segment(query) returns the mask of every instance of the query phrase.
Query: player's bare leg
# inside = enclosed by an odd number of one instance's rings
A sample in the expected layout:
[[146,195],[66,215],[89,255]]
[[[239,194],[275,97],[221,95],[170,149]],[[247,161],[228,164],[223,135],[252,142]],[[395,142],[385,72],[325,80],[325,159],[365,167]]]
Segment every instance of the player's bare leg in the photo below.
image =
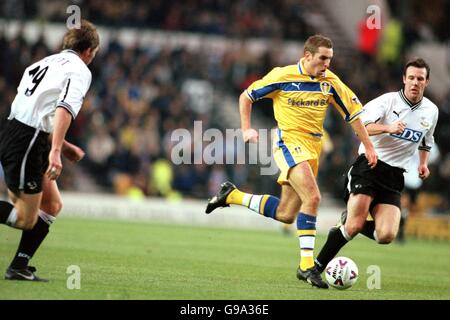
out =
[[365,222],[368,216],[369,210],[370,205],[373,199],[371,196],[364,194],[351,194],[348,201],[347,206],[347,218],[344,225],[345,228],[342,229],[343,234],[347,240],[351,240],[355,236],[362,230]]
[[43,181],[43,190],[44,190],[41,203],[40,209],[50,215],[54,217],[58,215],[62,208],[62,200],[61,195],[59,189],[55,180],[51,180],[46,176],[44,176]]
[[376,241],[381,244],[388,244],[392,242],[395,238],[397,234],[399,227],[401,215],[400,209],[397,206],[389,204],[377,204],[372,211],[372,215],[374,219],[375,223],[375,232],[374,236]]
[[292,187],[289,184],[285,183],[281,185],[282,187],[280,203],[277,209],[276,218],[278,221],[282,222],[282,229],[284,234],[289,235],[291,234],[291,228],[293,224],[296,220],[297,215],[300,209],[301,204],[301,200],[298,195]]
[[8,220],[7,224],[14,228],[25,230],[29,230],[33,228],[37,220],[40,202],[42,197],[42,193],[32,194],[26,194],[22,192],[16,193],[8,190],[8,195],[15,209],[12,208]]
[[302,203],[300,198],[297,193],[291,185],[287,184],[283,184],[281,188],[281,195],[280,202],[277,209],[276,214],[276,220],[282,222],[286,224],[290,224],[294,222],[300,209]]

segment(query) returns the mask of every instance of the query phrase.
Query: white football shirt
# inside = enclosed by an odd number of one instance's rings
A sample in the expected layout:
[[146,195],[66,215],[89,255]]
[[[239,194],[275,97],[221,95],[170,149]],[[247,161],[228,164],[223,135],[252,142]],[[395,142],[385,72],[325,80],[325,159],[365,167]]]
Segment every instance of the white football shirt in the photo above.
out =
[[17,94],[12,104],[10,114],[8,119],[15,119],[23,123],[48,133],[53,132],[53,119],[57,107],[64,107],[75,118],[81,108],[85,96],[91,84],[91,72],[75,51],[71,50],[64,50],[57,54],[51,55],[37,62],[26,68],[19,85],[17,89]]
[[[384,94],[367,103],[363,108],[361,119],[364,125],[371,123],[375,123],[388,125],[399,120],[406,122],[406,128],[402,134],[390,134],[386,133],[370,136],[372,142],[378,155],[378,159],[383,161],[392,166],[407,169],[408,163],[414,154],[416,149],[430,151],[434,143],[434,133],[438,118],[438,109],[435,104],[425,97],[417,103],[413,104],[407,100],[402,90],[397,92],[392,92]],[[364,146],[361,142],[358,152],[360,154],[365,152]]]

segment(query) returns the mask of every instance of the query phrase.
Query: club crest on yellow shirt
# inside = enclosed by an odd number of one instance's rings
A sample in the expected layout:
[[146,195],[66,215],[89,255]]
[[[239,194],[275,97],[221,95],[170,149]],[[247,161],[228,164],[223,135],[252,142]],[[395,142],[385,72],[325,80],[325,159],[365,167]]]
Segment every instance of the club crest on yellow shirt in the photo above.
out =
[[320,82],[320,85],[321,91],[324,95],[328,95],[330,92],[331,88],[331,84],[329,82],[323,81],[324,82]]

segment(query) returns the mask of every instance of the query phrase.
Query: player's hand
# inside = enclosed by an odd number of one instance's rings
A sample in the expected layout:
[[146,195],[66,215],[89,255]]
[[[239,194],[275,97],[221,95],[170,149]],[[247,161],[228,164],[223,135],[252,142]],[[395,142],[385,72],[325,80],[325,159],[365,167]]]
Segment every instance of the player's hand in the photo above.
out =
[[368,161],[368,164],[371,169],[375,168],[376,164],[377,164],[378,156],[372,144],[369,145],[371,146],[365,146],[365,156]]
[[85,153],[82,149],[77,146],[66,141],[65,140],[62,150],[62,154],[69,160],[73,162],[77,162],[83,159],[85,155]]
[[402,134],[406,127],[406,123],[402,121],[397,121],[389,125],[388,129],[388,133],[395,134]]
[[424,179],[428,178],[428,177],[430,174],[430,172],[427,166],[428,165],[419,165],[418,169],[419,177],[424,180]]
[[49,154],[49,165],[45,174],[51,180],[56,180],[59,176],[61,174],[62,168],[61,155],[59,151],[55,150],[52,149]]
[[255,129],[251,128],[248,129],[244,130],[243,131],[243,139],[245,143],[249,142],[250,143],[257,143],[258,141],[258,133]]

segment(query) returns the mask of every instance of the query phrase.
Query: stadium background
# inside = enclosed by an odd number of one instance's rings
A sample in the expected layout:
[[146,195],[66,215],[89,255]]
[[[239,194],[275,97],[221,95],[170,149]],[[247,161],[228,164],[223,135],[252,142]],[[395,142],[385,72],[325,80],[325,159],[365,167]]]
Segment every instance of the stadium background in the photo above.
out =
[[[341,0],[333,2],[333,8],[325,1],[255,1],[192,0],[188,1],[109,1],[3,0],[0,5],[0,117],[2,121],[7,115],[23,70],[29,64],[56,50],[69,15],[66,10],[70,4],[80,6],[82,17],[93,21],[99,28],[101,35],[101,50],[91,66],[93,81],[82,110],[70,129],[67,139],[86,149],[86,158],[75,166],[66,162],[59,183],[63,191],[117,195],[133,201],[142,200],[159,202],[159,198],[174,202],[189,199],[204,201],[215,192],[222,181],[231,180],[243,189],[259,193],[279,194],[276,177],[260,176],[259,165],[174,165],[170,159],[172,131],[180,127],[193,131],[194,120],[202,120],[203,130],[214,128],[222,130],[239,127],[238,96],[251,82],[267,73],[274,66],[296,63],[302,52],[303,41],[311,34],[322,33],[333,39],[336,54],[331,67],[353,90],[364,103],[384,92],[401,89],[402,66],[409,57],[420,55],[430,62],[432,82],[426,94],[441,110],[435,137],[440,152],[438,160],[431,167],[432,176],[423,185],[416,214],[421,217],[437,217],[448,224],[450,209],[450,146],[447,139],[450,134],[450,73],[448,1],[359,1]],[[355,156],[358,144],[349,127],[331,107],[325,125],[330,138],[329,148],[322,159],[319,182],[325,205],[339,203],[342,190],[342,176]],[[254,108],[253,123],[256,128],[270,128],[274,126],[270,101],[263,100]],[[365,26],[368,6],[374,4],[382,9],[382,29],[369,30]],[[237,151],[234,144],[226,143],[222,154]],[[4,182],[0,177],[0,192],[5,192]]]
[[[450,170],[449,137],[450,103],[448,0],[417,1],[291,0],[269,1],[184,0],[118,1],[0,0],[0,119],[4,122],[24,68],[31,62],[57,50],[66,27],[67,7],[73,3],[81,8],[82,17],[90,19],[98,26],[102,41],[99,55],[91,66],[93,82],[85,103],[67,138],[87,150],[87,158],[75,166],[66,162],[59,183],[63,190],[64,207],[44,244],[32,261],[41,275],[50,279],[46,285],[0,280],[0,301],[14,299],[103,299],[262,300],[271,305],[274,300],[346,299],[395,300],[450,299],[450,277],[447,242],[450,238],[449,190]],[[421,55],[431,63],[433,81],[426,94],[441,108],[436,137],[441,154],[432,167],[432,177],[424,183],[415,219],[409,219],[409,236],[405,245],[379,246],[362,236],[340,252],[356,261],[360,272],[358,283],[348,291],[316,290],[296,280],[294,271],[298,262],[298,240],[293,236],[284,237],[280,232],[280,225],[237,206],[214,215],[204,215],[205,201],[227,177],[243,188],[257,192],[278,193],[275,177],[260,177],[259,165],[174,165],[170,160],[170,133],[178,127],[193,130],[194,120],[201,120],[203,129],[216,128],[222,130],[239,127],[237,108],[238,95],[249,83],[277,65],[296,63],[301,53],[304,39],[315,32],[331,36],[336,47],[332,68],[357,94],[363,103],[385,91],[401,89],[401,65],[409,56]],[[342,174],[355,156],[357,141],[343,120],[331,108],[325,125],[332,142],[329,152],[323,156],[319,181],[323,196],[318,224],[317,249],[324,243],[329,225],[335,223],[343,205],[340,199]],[[6,227],[0,227],[0,268],[6,268],[17,247],[21,233]],[[275,125],[271,117],[270,101],[263,101],[254,109],[253,120],[256,128],[270,128]],[[366,11],[369,5],[378,5],[382,13],[383,29],[373,31],[357,28],[370,15]],[[371,290],[368,285],[372,274],[366,271],[375,265],[381,269],[381,290]],[[179,307],[158,302],[145,310],[159,310],[179,318]],[[74,266],[81,271],[80,290],[70,289],[72,274],[67,270]],[[305,307],[305,301],[294,301],[281,309],[295,312],[318,309]],[[234,153],[236,146],[226,143],[223,154]],[[6,193],[0,169],[0,196]],[[278,311],[271,307],[272,316]]]

